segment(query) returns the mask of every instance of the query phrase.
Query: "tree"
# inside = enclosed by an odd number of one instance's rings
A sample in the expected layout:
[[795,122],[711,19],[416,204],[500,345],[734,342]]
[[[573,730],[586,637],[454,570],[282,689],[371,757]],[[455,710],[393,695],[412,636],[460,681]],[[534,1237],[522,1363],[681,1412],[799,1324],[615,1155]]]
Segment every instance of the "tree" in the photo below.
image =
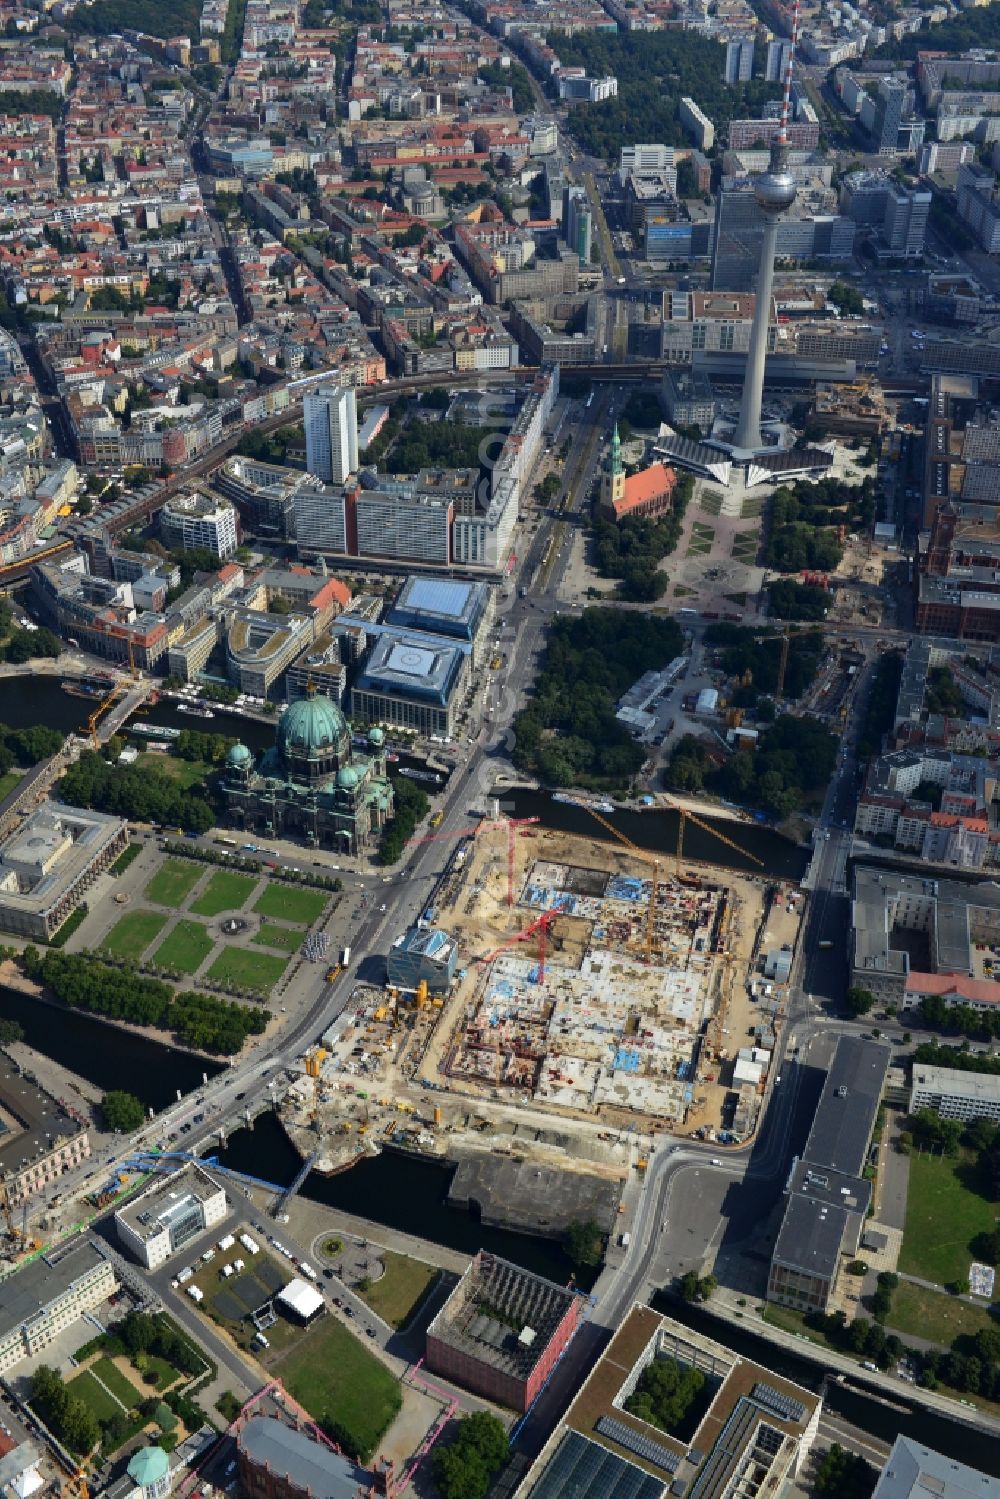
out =
[[857,986],[853,986],[847,990],[846,1001],[846,1007],[852,1016],[859,1017],[868,1013],[875,1003],[875,997],[869,990]]
[[693,1302],[698,1299],[699,1289],[699,1279],[695,1271],[687,1271],[680,1280],[679,1289],[682,1299],[687,1302]]
[[976,1235],[972,1242],[971,1248],[978,1259],[984,1262],[995,1266],[1000,1265],[1000,1227],[991,1231]]
[[625,1410],[666,1432],[675,1433],[684,1428],[686,1419],[697,1405],[705,1389],[706,1377],[702,1371],[669,1357],[653,1359],[642,1372],[632,1395],[625,1400]]
[[496,1475],[509,1459],[509,1439],[503,1423],[492,1413],[479,1411],[462,1418],[458,1423],[454,1441],[447,1447],[436,1451],[433,1462],[435,1482],[443,1499],[483,1499]]
[[145,1120],[145,1109],[140,1099],[128,1092],[121,1090],[113,1090],[103,1095],[100,1106],[105,1125],[109,1129],[117,1133],[130,1134],[141,1127]]
[[875,1469],[859,1456],[844,1449],[835,1442],[819,1462],[814,1482],[814,1490],[817,1494],[830,1495],[834,1499],[867,1499],[873,1492],[878,1475]]
[[592,1219],[574,1220],[568,1227],[566,1234],[566,1249],[571,1261],[580,1266],[595,1266],[600,1264],[603,1256],[604,1240],[598,1224]]

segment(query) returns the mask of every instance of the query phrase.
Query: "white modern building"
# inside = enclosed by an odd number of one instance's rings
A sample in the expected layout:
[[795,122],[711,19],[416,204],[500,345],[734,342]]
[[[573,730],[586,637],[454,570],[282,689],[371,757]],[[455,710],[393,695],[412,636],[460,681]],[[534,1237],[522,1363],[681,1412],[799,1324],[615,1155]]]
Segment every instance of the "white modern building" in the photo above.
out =
[[327,483],[343,484],[358,467],[358,442],[356,401],[354,388],[323,384],[303,397],[303,406],[306,446],[306,463],[308,471]]
[[119,1241],[147,1271],[158,1268],[193,1239],[223,1220],[229,1211],[225,1190],[207,1171],[192,1162],[175,1172],[155,1181],[148,1190],[115,1212],[114,1219]]
[[939,1067],[914,1063],[909,1106],[910,1114],[928,1108],[942,1117],[967,1121],[982,1117],[1000,1122],[1000,1076],[972,1072],[955,1068]]
[[871,1499],[925,1499],[932,1494],[937,1499],[1000,1499],[1000,1480],[923,1446],[910,1437],[898,1435],[886,1461]]
[[161,530],[166,544],[186,550],[206,549],[222,562],[234,555],[239,545],[239,537],[236,508],[231,501],[199,492],[171,497],[163,507],[160,518]]
[[630,173],[641,176],[656,175],[675,167],[675,147],[663,144],[647,143],[621,147],[619,176],[624,181]]

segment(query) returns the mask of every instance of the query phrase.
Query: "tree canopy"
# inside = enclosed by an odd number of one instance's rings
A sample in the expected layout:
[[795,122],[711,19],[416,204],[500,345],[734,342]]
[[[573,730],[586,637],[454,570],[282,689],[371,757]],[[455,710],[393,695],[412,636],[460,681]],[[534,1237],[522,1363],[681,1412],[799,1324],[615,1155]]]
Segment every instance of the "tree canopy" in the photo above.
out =
[[516,741],[513,759],[519,768],[532,770],[550,785],[615,786],[627,780],[640,766],[645,754],[615,717],[615,705],[626,689],[648,670],[660,670],[683,651],[683,634],[674,620],[613,609],[586,609],[580,616],[557,618],[551,627],[545,659],[532,698],[514,722]]
[[653,140],[674,146],[686,145],[687,138],[679,117],[680,98],[693,95],[715,124],[719,136],[733,117],[760,117],[765,102],[780,97],[780,85],[756,79],[735,86],[724,83],[724,46],[715,40],[679,28],[655,32],[630,32],[580,31],[571,36],[555,30],[547,39],[564,66],[582,66],[590,77],[613,75],[618,79],[618,96],[598,104],[577,105],[569,111],[568,128],[588,153],[617,162],[621,147],[639,140]]
[[655,1357],[642,1371],[634,1391],[624,1402],[624,1408],[633,1415],[664,1431],[677,1436],[693,1430],[697,1420],[691,1419],[705,1408],[709,1393],[705,1374],[700,1370],[671,1358]]
[[433,1461],[434,1477],[442,1499],[484,1499],[493,1479],[509,1459],[509,1439],[502,1422],[490,1412],[477,1411],[460,1419],[454,1441],[450,1445],[436,1449]]
[[876,1470],[863,1458],[834,1443],[824,1455],[817,1466],[814,1482],[814,1493],[833,1496],[833,1499],[868,1499],[873,1492],[878,1475]]
[[121,1090],[113,1090],[104,1094],[101,1100],[100,1109],[106,1128],[119,1133],[130,1134],[141,1127],[145,1119],[145,1110],[141,1100],[131,1093]]
[[667,786],[679,791],[698,791],[706,787],[742,805],[760,807],[778,817],[785,817],[802,806],[810,793],[816,793],[827,785],[836,761],[837,739],[819,720],[809,716],[780,715],[758,742],[757,749],[740,749],[720,763],[706,742],[687,734],[676,744],[664,775]]
[[110,766],[96,751],[84,751],[76,764],[69,767],[60,784],[60,795],[69,805],[91,808],[139,821],[153,821],[200,833],[207,832],[216,822],[215,812],[207,800],[181,787],[165,773],[154,768]]
[[31,1377],[31,1403],[54,1434],[64,1445],[79,1456],[88,1455],[100,1439],[100,1429],[88,1406],[68,1390],[60,1374],[48,1365],[41,1364]]
[[791,621],[821,621],[825,618],[830,605],[830,594],[825,588],[811,584],[801,584],[792,580],[784,579],[768,583],[769,612],[771,616]]
[[599,1226],[593,1219],[571,1221],[566,1234],[566,1247],[570,1258],[577,1266],[596,1266],[601,1263],[604,1249],[604,1238]]
[[29,946],[22,955],[26,974],[45,984],[66,1005],[130,1023],[172,1030],[180,1043],[219,1055],[237,1054],[248,1034],[261,1035],[268,1025],[268,1010],[192,991],[174,992],[170,985],[161,980],[142,976],[130,968],[115,967],[90,956],[51,949],[43,955]]

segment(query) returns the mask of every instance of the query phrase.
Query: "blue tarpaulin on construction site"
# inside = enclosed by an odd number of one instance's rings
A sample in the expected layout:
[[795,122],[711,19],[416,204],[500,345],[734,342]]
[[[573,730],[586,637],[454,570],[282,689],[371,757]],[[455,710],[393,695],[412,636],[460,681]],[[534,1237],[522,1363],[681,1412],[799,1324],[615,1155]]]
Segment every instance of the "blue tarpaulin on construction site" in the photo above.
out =
[[637,902],[643,899],[645,894],[643,880],[624,876],[615,876],[609,882],[607,889],[607,897],[626,901]]
[[638,1051],[628,1048],[620,1048],[616,1053],[614,1064],[614,1070],[630,1073],[639,1072],[640,1058]]
[[690,1062],[682,1061],[677,1065],[677,1075],[678,1079],[683,1080],[687,1079],[690,1074],[691,1066]]

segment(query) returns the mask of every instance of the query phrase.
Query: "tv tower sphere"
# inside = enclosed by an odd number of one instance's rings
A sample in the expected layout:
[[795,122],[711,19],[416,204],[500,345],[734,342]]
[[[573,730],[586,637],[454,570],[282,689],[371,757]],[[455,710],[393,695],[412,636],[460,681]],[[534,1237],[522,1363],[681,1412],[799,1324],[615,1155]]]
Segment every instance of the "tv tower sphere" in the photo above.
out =
[[777,216],[788,210],[792,205],[796,196],[796,185],[794,179],[783,162],[779,163],[772,161],[770,168],[754,180],[753,191],[758,204],[764,214]]

